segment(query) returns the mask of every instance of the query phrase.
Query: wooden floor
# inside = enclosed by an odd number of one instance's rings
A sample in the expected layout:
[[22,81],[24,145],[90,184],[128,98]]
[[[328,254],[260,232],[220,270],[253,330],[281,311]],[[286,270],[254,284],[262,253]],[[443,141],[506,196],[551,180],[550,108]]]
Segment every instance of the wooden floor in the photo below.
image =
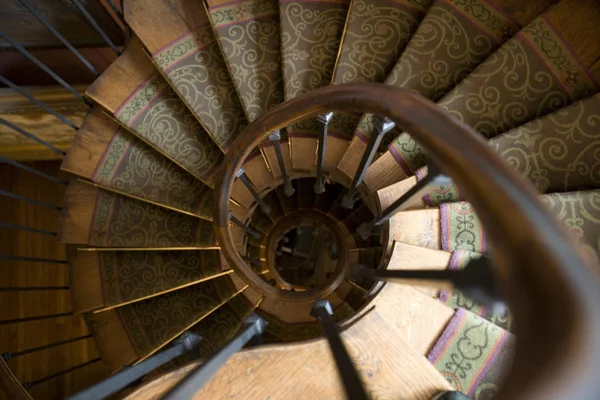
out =
[[[69,285],[68,268],[65,264],[0,260],[0,353],[17,352],[87,335],[88,331],[81,317],[72,315],[21,322],[15,322],[11,320],[71,312],[70,290],[45,290],[7,291],[6,288],[27,287],[63,287]],[[13,358],[7,363],[20,382],[34,382],[100,357],[92,337]],[[57,243],[54,237],[0,227],[0,255],[24,256],[48,259],[64,260],[66,256],[64,246]],[[0,164],[0,189],[60,206],[62,202],[65,186],[51,182],[6,164]],[[35,385],[29,390],[34,399],[61,399],[91,385],[106,375],[101,361]],[[59,212],[0,195],[0,221],[52,231],[56,230],[59,217]],[[60,163],[56,161],[34,162],[28,165],[53,176],[58,176]]]

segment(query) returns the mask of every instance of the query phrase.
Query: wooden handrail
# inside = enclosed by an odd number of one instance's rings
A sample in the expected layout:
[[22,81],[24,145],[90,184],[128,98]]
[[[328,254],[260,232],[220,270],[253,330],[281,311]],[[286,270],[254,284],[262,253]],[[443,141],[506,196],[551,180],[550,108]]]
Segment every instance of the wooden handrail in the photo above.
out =
[[[427,151],[433,161],[457,184],[465,198],[470,201],[482,222],[492,245],[496,273],[503,293],[515,317],[517,348],[513,366],[496,398],[503,399],[599,399],[600,392],[600,268],[593,262],[584,258],[583,253],[566,232],[558,225],[538,199],[534,188],[498,157],[478,133],[421,96],[382,84],[334,85],[316,90],[274,107],[247,127],[227,153],[216,197],[215,222],[218,239],[225,257],[246,282],[261,291],[263,282],[245,264],[235,248],[229,229],[228,203],[236,173],[250,152],[271,133],[306,118],[316,117],[327,112],[359,112],[388,117],[417,140]],[[269,297],[280,297],[276,291],[262,292]]]

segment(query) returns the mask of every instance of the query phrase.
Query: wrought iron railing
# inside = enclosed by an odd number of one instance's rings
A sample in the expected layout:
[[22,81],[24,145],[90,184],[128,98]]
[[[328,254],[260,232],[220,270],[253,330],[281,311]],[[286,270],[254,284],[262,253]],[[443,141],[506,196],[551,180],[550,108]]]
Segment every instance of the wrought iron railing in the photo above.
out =
[[[77,100],[89,107],[94,107],[91,102],[65,78],[60,75],[28,49],[26,44],[21,43],[0,26],[0,38],[5,40],[4,53],[0,53],[0,58],[8,52],[15,51],[50,77]],[[60,43],[74,55],[77,60],[96,77],[101,72],[61,32],[60,27],[54,26],[44,13],[28,0],[18,0],[21,6],[47,29]],[[76,132],[79,128],[76,123],[33,95],[27,87],[20,86],[7,77],[0,75],[0,87],[4,87],[23,97],[46,113],[53,116],[62,124]],[[125,43],[115,43],[80,0],[71,0],[78,14],[74,17],[79,18],[95,31],[116,56],[120,55],[119,47]],[[0,118],[0,124],[31,143],[36,143],[56,154],[59,160],[65,155],[65,151],[54,144],[32,133],[5,118]],[[19,169],[53,184],[67,185],[67,181],[60,177],[39,170],[25,163],[0,155],[0,166],[4,165]],[[90,334],[80,336],[28,349],[2,353],[2,362],[11,360],[23,356],[91,338]],[[29,203],[39,207],[39,213],[58,212],[62,210],[61,206],[34,199],[8,190],[0,190],[0,196],[19,202]],[[59,264],[67,264],[67,260],[34,257],[29,254],[0,254],[4,269],[18,262],[25,262]],[[37,379],[21,383],[22,387],[28,390],[42,383],[101,361],[99,357]],[[0,320],[0,325],[20,324],[28,322],[73,316],[74,312],[60,312],[25,317]],[[52,237],[56,237],[57,231],[18,224],[0,220],[0,228],[33,233]],[[0,283],[0,292],[48,291],[54,293],[58,291],[69,290],[69,286],[6,286]],[[119,8],[112,0],[105,1],[125,30],[123,34],[126,43],[130,35]],[[106,10],[107,15],[111,14]]]

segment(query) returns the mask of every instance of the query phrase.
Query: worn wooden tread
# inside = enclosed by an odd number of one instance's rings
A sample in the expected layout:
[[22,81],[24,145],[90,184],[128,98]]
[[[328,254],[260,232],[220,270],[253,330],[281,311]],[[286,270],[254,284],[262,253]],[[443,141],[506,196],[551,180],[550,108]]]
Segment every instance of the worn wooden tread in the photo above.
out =
[[[201,390],[194,395],[193,399],[208,398],[299,398],[342,399],[346,398],[334,361],[325,339],[318,339],[307,343],[273,346],[237,352],[230,359]],[[437,393],[450,389],[449,384],[421,354],[410,346],[399,332],[376,311],[368,314],[358,323],[342,333],[342,339],[350,353],[369,393],[371,398],[400,398],[429,400]],[[147,384],[128,396],[129,400],[139,400],[159,397],[187,374],[197,363],[173,372]]]

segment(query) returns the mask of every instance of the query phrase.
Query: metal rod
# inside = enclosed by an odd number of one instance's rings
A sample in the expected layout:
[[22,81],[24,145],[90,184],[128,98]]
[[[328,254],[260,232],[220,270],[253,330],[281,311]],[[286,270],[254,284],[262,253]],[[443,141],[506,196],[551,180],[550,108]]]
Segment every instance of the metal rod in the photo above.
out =
[[363,277],[381,281],[414,285],[435,287],[435,288],[451,290],[455,289],[459,290],[472,299],[481,304],[492,307],[498,312],[506,307],[501,297],[494,274],[491,259],[485,255],[479,258],[471,259],[463,269],[455,270],[379,270],[371,269],[361,265],[354,266],[352,273],[354,277]]
[[243,169],[240,169],[236,176],[241,181],[251,194],[257,204],[261,207],[262,211],[266,214],[270,214],[270,206],[263,201],[260,197],[258,193],[246,175]]
[[2,31],[0,31],[0,37],[4,38],[11,45],[26,57],[54,79],[70,92],[78,99],[82,101],[88,105],[92,104],[86,99],[70,85],[54,72],[17,42],[11,38]]
[[41,206],[49,209],[58,211],[62,210],[62,208],[57,206],[52,205],[52,204],[36,200],[23,196],[10,192],[2,190],[0,190],[0,196],[4,196],[27,202],[32,204]]
[[196,392],[205,384],[232,355],[244,347],[244,345],[254,337],[263,333],[266,323],[263,319],[256,314],[252,313],[245,321],[241,332],[228,343],[214,354],[205,362],[195,368],[162,398],[166,400],[184,400],[191,399]]
[[36,175],[54,182],[66,185],[68,182],[39,171],[24,164],[22,164],[0,155],[0,163],[5,163],[21,169]]
[[21,291],[38,291],[59,290],[68,290],[71,288],[68,286],[32,286],[24,287],[20,286],[17,286],[13,287],[0,287],[0,292]]
[[0,124],[4,125],[15,131],[20,134],[44,146],[58,154],[62,156],[66,155],[66,152],[58,148],[50,143],[45,141],[30,133],[17,126],[2,118],[0,118]]
[[0,222],[0,228],[5,228],[18,230],[25,231],[42,234],[55,237],[57,234],[57,232],[28,227],[16,224],[13,224],[4,222]]
[[56,373],[35,381],[22,383],[22,385],[25,389],[29,389],[37,385],[47,381],[74,371],[80,369],[97,362],[101,361],[101,358],[97,358],[78,365]]
[[112,0],[107,0],[107,2],[110,7],[117,16],[124,22],[124,17],[122,13],[117,7]]
[[317,300],[310,314],[317,318],[322,325],[324,333],[328,340],[330,349],[337,365],[339,375],[345,389],[347,398],[351,400],[367,400],[368,397],[361,380],[360,376],[355,368],[346,348],[341,339],[333,317],[333,310],[330,302],[326,300]]
[[75,314],[73,312],[69,312],[67,313],[49,314],[47,315],[21,318],[5,320],[0,320],[0,325],[14,324],[17,323],[27,322],[45,319],[58,318],[66,316],[71,316]]
[[255,259],[251,259],[250,257],[246,256],[242,256],[242,259],[246,262],[250,263],[252,266],[257,267],[261,267],[262,263],[259,260]]
[[324,168],[324,160],[326,151],[327,133],[328,129],[328,125],[330,121],[333,116],[333,112],[329,112],[331,113],[324,114],[317,117],[317,121],[321,124],[321,129],[319,132],[319,136],[317,152],[317,172],[316,181],[313,188],[316,194],[320,194],[325,191]]
[[102,38],[109,47],[114,51],[117,56],[121,56],[121,53],[116,46],[104,31],[95,20],[92,15],[88,12],[80,1],[81,0],[71,0],[88,21],[90,24]]
[[380,218],[375,223],[376,225],[380,225],[387,221],[398,212],[402,211],[408,202],[410,200],[415,197],[421,197],[425,195],[428,188],[434,186],[448,185],[452,184],[452,180],[448,177],[442,174],[440,169],[434,164],[430,163],[428,167],[428,172],[427,176],[410,189],[410,190],[398,199],[391,205],[385,209]]
[[13,261],[41,262],[50,263],[67,264],[67,260],[46,259],[40,258],[29,257],[19,256],[6,255],[0,254],[0,260]]
[[279,131],[277,131],[269,136],[269,139],[273,144],[276,156],[281,173],[284,184],[284,194],[288,197],[294,194],[295,191],[292,185],[286,169],[280,142],[281,136]]
[[104,399],[128,386],[150,372],[172,360],[173,359],[189,353],[198,349],[202,339],[198,334],[186,331],[175,341],[172,347],[157,354],[131,367],[127,368],[95,385],[92,386],[70,397],[69,400],[99,400]]
[[6,361],[8,361],[17,357],[35,352],[40,351],[70,343],[91,338],[93,338],[91,334],[86,335],[58,342],[25,350],[16,352],[8,352],[2,354],[2,358]]
[[67,41],[65,37],[52,26],[36,9],[29,4],[28,0],[19,0],[22,5],[32,14],[66,47],[92,72],[96,76],[100,75],[97,71],[85,57]]
[[252,236],[257,239],[261,239],[261,234],[257,231],[248,225],[244,224],[243,222],[238,219],[230,212],[230,218],[232,222],[233,223],[239,227],[244,230],[244,232]]
[[375,132],[371,134],[367,147],[364,153],[348,191],[342,200],[342,206],[346,208],[352,208],[354,204],[356,194],[358,190],[358,186],[361,184],[365,174],[374,157],[377,152],[381,142],[386,133],[393,129],[395,125],[391,120],[374,116],[375,128]]
[[[54,116],[62,122],[74,129],[78,131],[78,126],[71,121],[66,118],[61,114],[44,103],[34,97],[20,87],[21,86],[16,85],[6,78],[0,75],[0,82],[6,85],[30,101]],[[19,1],[25,1],[21,0]]]
[[357,230],[357,232],[362,239],[367,240],[374,232],[376,227],[380,226],[386,222],[399,212],[403,211],[410,203],[411,200],[417,197],[423,197],[431,186],[451,185],[452,181],[450,178],[442,174],[440,169],[434,164],[430,163],[428,167],[428,174],[420,181],[416,183],[413,187],[384,210],[380,218],[374,218],[372,221],[361,224]]

